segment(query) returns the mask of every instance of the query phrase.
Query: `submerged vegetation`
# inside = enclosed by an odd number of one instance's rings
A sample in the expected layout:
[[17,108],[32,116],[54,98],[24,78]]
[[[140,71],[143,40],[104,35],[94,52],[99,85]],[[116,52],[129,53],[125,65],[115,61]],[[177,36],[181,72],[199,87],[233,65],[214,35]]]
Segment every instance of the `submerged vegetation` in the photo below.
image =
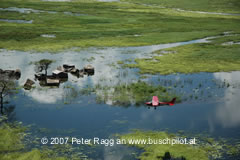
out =
[[[234,150],[234,145],[228,145],[222,142],[217,141],[212,138],[200,137],[187,137],[183,135],[179,134],[171,134],[167,132],[161,131],[143,131],[135,130],[134,132],[126,134],[120,135],[120,138],[125,141],[127,145],[133,146],[142,149],[143,151],[138,158],[142,160],[168,159],[185,160],[191,159],[192,160],[203,160],[223,158],[224,154],[233,155],[240,149],[238,146]],[[233,153],[229,152],[229,148],[236,151],[233,151]],[[135,144],[131,143],[135,141]],[[186,142],[189,144],[184,144]],[[181,139],[185,141],[181,141]],[[146,142],[144,145],[144,141]],[[163,144],[158,144],[161,143]]]
[[[208,157],[206,152],[202,149],[198,147],[195,147],[191,145],[179,144],[174,145],[168,144],[150,144],[152,145],[146,144],[135,144],[131,146],[134,146],[142,149],[145,151],[140,155],[139,159],[144,160],[164,159],[165,153],[170,153],[171,157],[169,158],[180,158],[181,160],[186,159],[197,160],[201,159],[202,160],[208,160]],[[148,139],[154,140],[167,139],[172,139],[176,137],[173,135],[169,135],[168,133],[164,132],[145,132],[138,131],[124,135],[121,136],[121,139],[131,140],[129,139],[135,140],[140,139],[148,141]]]
[[[151,6],[142,5],[140,0],[140,4],[116,2],[106,3],[94,1],[75,0],[68,2],[52,2],[37,0],[29,0],[25,1],[13,0],[1,0],[0,8],[7,8],[12,7],[32,9],[39,11],[27,13],[27,12],[0,10],[0,19],[7,20],[20,20],[33,21],[28,24],[20,23],[0,22],[0,48],[13,50],[38,51],[48,51],[53,52],[74,47],[109,46],[136,46],[185,41],[219,34],[225,31],[229,31],[239,32],[239,22],[240,16],[213,15],[184,12],[180,12],[170,8],[162,8]],[[221,3],[221,8],[229,3],[225,1]],[[233,6],[237,7],[234,0]],[[187,4],[189,0],[184,0]],[[233,12],[238,12],[234,8]],[[182,3],[175,2],[178,4],[186,4]],[[199,3],[195,0],[194,3]],[[170,1],[163,1],[168,3]]]
[[149,73],[153,74],[158,73],[162,74],[183,73],[208,72],[234,71],[240,70],[240,54],[239,56],[240,48],[240,44],[225,45],[226,42],[240,42],[240,35],[234,35],[232,36],[226,36],[219,38],[213,39],[211,43],[194,44],[182,46],[177,47],[163,50],[160,50],[154,53],[160,54],[164,51],[169,53],[158,56],[154,56],[153,58],[145,59],[136,59],[136,64],[126,64],[125,66],[131,67],[135,67],[140,68],[140,73]]
[[113,105],[127,106],[134,105],[138,105],[136,106],[142,105],[146,102],[151,100],[153,95],[154,96],[158,96],[160,101],[168,101],[172,100],[173,97],[177,97],[177,102],[180,102],[180,97],[171,91],[169,91],[165,88],[161,86],[153,85],[147,83],[145,82],[139,81],[135,83],[125,84],[121,84],[114,86],[105,86],[97,85],[94,89],[94,90],[96,94],[96,99],[98,103],[102,103],[102,102]]

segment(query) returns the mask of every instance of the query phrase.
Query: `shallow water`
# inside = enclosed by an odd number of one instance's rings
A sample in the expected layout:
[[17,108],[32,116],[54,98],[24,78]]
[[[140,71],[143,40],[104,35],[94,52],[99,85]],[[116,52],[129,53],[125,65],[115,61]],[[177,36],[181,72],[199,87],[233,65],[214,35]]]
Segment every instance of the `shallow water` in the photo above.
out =
[[222,45],[239,45],[240,43],[240,42],[233,42],[232,41],[228,42],[222,43]]
[[[13,7],[9,7],[7,8],[0,8],[0,11],[4,11],[17,12],[26,14],[35,13],[47,13],[52,14],[61,13],[61,12],[53,11],[49,11],[39,10],[28,8],[21,8]],[[62,12],[64,14],[74,16],[83,16],[87,14],[76,13],[70,12]]]
[[225,15],[236,16],[240,16],[240,14],[236,13],[227,13],[213,12],[209,12],[199,11],[195,11],[185,10],[177,8],[174,8],[175,10],[185,12],[197,13],[202,14],[206,14],[221,15]]
[[4,22],[15,23],[24,23],[29,24],[33,23],[33,20],[28,21],[26,20],[16,20],[4,19],[0,19],[0,21]]
[[0,11],[9,11],[13,12],[26,13],[37,13],[41,12],[41,11],[29,8],[21,8],[13,7],[10,7],[6,8],[0,8]]
[[[65,87],[72,86],[76,90],[90,86],[94,86],[98,84],[111,86],[121,83],[131,83],[141,79],[137,69],[122,69],[115,63],[118,61],[125,61],[128,59],[143,58],[152,56],[151,52],[161,49],[182,45],[197,43],[206,43],[210,38],[205,39],[183,42],[140,47],[96,48],[68,50],[57,54],[43,53],[33,53],[14,51],[0,50],[0,69],[20,69],[22,73],[22,77],[18,80],[19,85],[23,85],[27,78],[34,79],[34,66],[32,62],[45,58],[51,59],[56,61],[48,70],[49,75],[57,66],[64,64],[75,64],[77,68],[81,69],[88,64],[92,64],[95,68],[95,75],[82,78],[78,78],[70,75],[68,82],[61,84],[59,88],[42,88],[37,83],[35,88],[30,91],[22,90],[11,100],[11,104],[16,106],[11,119],[21,121],[26,125],[34,125],[32,131],[40,137],[47,136],[78,136],[86,138],[91,138],[95,137],[106,138],[116,133],[127,133],[132,129],[155,130],[164,130],[168,129],[171,132],[176,132],[182,130],[187,133],[191,133],[195,134],[204,133],[214,137],[239,138],[240,126],[240,120],[239,116],[240,112],[239,104],[240,86],[240,72],[231,72],[184,74],[176,74],[164,76],[160,75],[148,75],[142,80],[152,84],[170,87],[177,93],[182,95],[184,101],[171,107],[160,107],[155,110],[149,109],[143,105],[126,107],[120,106],[114,106],[107,104],[100,104],[96,102],[96,95],[92,94],[88,96],[84,95],[80,95],[70,96],[73,94]],[[94,159],[111,159],[111,157],[118,157],[118,159],[123,159],[133,151],[123,146],[116,146],[112,148],[106,147],[101,148],[97,153],[88,153],[87,155]],[[39,131],[44,127],[47,131]]]
[[50,34],[42,34],[41,37],[48,38],[56,38],[56,35]]
[[26,14],[35,13],[44,13],[44,12],[52,14],[56,14],[58,12],[54,11],[48,11],[38,10],[30,8],[23,8],[13,7],[10,7],[6,8],[0,8],[0,11],[4,11],[17,12]]

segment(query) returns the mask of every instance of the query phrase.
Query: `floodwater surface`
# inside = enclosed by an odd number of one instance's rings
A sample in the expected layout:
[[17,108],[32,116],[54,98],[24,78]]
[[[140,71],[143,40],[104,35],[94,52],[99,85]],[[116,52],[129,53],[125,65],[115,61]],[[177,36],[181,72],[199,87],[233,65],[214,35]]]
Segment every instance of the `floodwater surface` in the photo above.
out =
[[[51,71],[64,64],[73,64],[80,69],[89,64],[95,67],[95,74],[92,76],[86,76],[79,78],[69,75],[68,81],[61,84],[59,88],[46,88],[42,87],[36,82],[36,87],[29,91],[23,89],[11,99],[11,104],[14,105],[15,109],[11,117],[14,120],[21,121],[25,125],[32,125],[32,131],[40,137],[47,136],[74,136],[88,138],[98,137],[101,138],[107,138],[117,133],[127,133],[132,129],[152,130],[156,131],[161,130],[167,130],[171,132],[175,132],[182,130],[187,133],[199,134],[206,133],[212,137],[239,138],[240,126],[240,110],[239,106],[240,102],[240,72],[199,73],[193,74],[176,74],[164,76],[160,75],[146,75],[143,79],[138,73],[138,69],[121,68],[120,64],[117,64],[118,61],[134,60],[136,58],[143,58],[152,56],[151,52],[161,49],[190,44],[195,43],[206,43],[208,38],[205,39],[168,44],[139,47],[103,48],[75,49],[62,52],[57,54],[45,53],[31,53],[27,52],[0,50],[0,69],[21,69],[22,77],[18,80],[18,84],[22,86],[28,78],[34,80],[34,62],[44,58],[51,59],[55,61],[47,71],[51,75]],[[109,86],[113,86],[119,84],[129,84],[137,81],[140,79],[154,85],[161,85],[171,89],[182,97],[182,102],[170,107],[158,107],[156,110],[147,108],[144,104],[139,106],[113,106],[110,99],[108,103],[98,103],[94,93],[87,95],[77,94],[74,92],[89,87],[93,87],[99,84]],[[113,147],[103,147],[96,153],[87,153],[88,157],[95,159],[122,159],[134,151],[123,146],[115,146]],[[69,87],[74,89],[69,92]],[[135,159],[130,156],[129,159]]]

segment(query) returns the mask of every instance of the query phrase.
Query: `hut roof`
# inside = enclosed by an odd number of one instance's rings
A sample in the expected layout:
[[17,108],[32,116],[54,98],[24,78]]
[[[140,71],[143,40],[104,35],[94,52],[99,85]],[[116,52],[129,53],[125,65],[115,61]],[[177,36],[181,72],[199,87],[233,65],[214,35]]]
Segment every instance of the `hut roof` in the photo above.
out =
[[55,70],[51,72],[54,74],[59,74],[64,72],[59,70]]
[[89,64],[84,67],[86,69],[93,69],[95,68],[91,65]]
[[46,80],[47,84],[55,84],[60,83],[60,80],[56,79],[51,79],[47,78]]

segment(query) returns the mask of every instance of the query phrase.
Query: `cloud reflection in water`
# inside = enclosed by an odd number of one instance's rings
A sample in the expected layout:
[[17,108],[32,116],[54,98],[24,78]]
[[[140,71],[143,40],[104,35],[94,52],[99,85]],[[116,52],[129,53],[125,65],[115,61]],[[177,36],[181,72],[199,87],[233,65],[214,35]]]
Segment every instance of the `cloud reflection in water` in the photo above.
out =
[[[216,116],[217,120],[219,120],[223,127],[227,128],[230,127],[235,127],[240,125],[240,90],[239,88],[235,88],[231,85],[230,87],[225,90],[225,94],[223,103],[220,103],[216,111]],[[227,81],[231,84],[236,85],[240,85],[240,72],[231,72],[229,73],[223,72],[219,73],[213,73],[217,80],[218,79],[222,81],[226,80]]]

